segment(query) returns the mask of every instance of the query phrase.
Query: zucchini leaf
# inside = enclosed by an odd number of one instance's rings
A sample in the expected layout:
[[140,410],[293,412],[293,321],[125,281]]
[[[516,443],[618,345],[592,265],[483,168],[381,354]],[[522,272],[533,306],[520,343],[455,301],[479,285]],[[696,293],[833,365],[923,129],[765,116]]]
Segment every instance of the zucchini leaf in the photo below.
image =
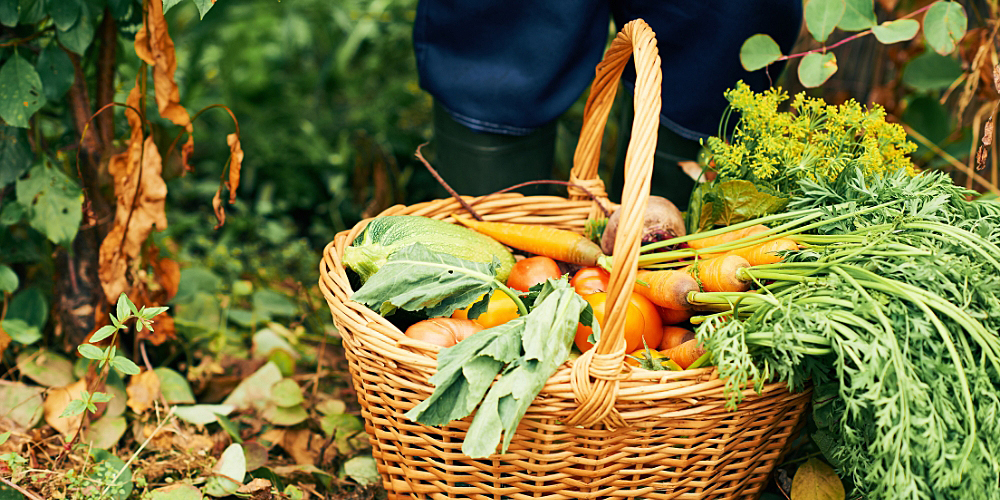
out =
[[[461,259],[445,253],[433,252],[420,243],[414,243],[394,251],[384,265],[364,283],[362,287],[352,295],[351,299],[364,304],[384,316],[390,314],[398,308],[408,311],[425,310],[430,317],[450,316],[455,310],[468,306],[482,296],[490,294],[498,285],[496,276],[501,263],[495,259],[489,264]],[[478,301],[470,312],[470,317],[476,317],[484,311],[487,301]]]

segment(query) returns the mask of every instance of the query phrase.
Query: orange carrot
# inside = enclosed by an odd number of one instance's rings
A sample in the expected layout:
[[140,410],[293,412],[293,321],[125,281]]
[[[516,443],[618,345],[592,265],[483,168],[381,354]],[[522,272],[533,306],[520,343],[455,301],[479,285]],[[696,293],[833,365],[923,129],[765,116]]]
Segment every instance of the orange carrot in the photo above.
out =
[[684,268],[701,282],[702,289],[707,292],[742,292],[748,290],[750,286],[750,281],[745,280],[740,276],[739,269],[751,266],[745,258],[735,255],[727,254],[719,256],[701,260]]
[[453,218],[463,225],[488,236],[506,245],[519,250],[582,266],[596,266],[598,260],[603,254],[599,246],[583,235],[567,230],[538,225],[498,222],[479,221],[453,213]]
[[782,261],[782,257],[776,253],[788,250],[797,250],[798,246],[791,238],[779,238],[758,244],[730,251],[725,254],[730,255],[737,255],[746,259],[751,266],[761,265],[775,263]]
[[662,322],[665,325],[674,325],[685,322],[692,316],[692,312],[687,310],[671,309],[670,308],[658,307],[658,311]]
[[767,226],[760,224],[750,227],[720,234],[713,236],[687,241],[688,246],[695,249],[700,249],[731,242],[756,234],[770,230]]
[[666,308],[682,310],[690,309],[691,305],[687,300],[687,294],[692,291],[697,292],[699,288],[696,280],[688,273],[678,270],[659,270],[655,271],[639,270],[637,274],[637,280],[645,283],[636,283],[634,291],[645,297],[658,306]]
[[697,339],[691,339],[675,347],[669,349],[659,350],[664,356],[672,360],[683,369],[687,369],[691,364],[698,360],[706,351],[703,347],[699,345]]

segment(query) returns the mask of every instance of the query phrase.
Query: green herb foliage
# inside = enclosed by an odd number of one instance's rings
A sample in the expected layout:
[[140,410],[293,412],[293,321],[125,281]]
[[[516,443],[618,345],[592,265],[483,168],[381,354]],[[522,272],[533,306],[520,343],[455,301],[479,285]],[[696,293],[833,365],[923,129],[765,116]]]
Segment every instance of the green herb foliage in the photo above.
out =
[[[741,396],[735,389],[753,379],[758,385],[775,378],[800,388],[808,379],[814,384],[814,419],[824,438],[824,451],[866,498],[1000,498],[1000,354],[1000,204],[967,200],[969,193],[938,172],[911,176],[905,170],[873,177],[856,168],[843,171],[833,180],[801,180],[801,194],[790,201],[791,209],[809,209],[841,204],[827,216],[856,213],[820,227],[814,245],[786,257],[785,262],[753,268],[748,273],[765,286],[754,294],[697,294],[706,304],[716,301],[725,312],[710,317],[698,330],[699,339],[713,352],[722,377],[727,377],[734,404]],[[886,207],[865,212],[860,209],[886,203]]]

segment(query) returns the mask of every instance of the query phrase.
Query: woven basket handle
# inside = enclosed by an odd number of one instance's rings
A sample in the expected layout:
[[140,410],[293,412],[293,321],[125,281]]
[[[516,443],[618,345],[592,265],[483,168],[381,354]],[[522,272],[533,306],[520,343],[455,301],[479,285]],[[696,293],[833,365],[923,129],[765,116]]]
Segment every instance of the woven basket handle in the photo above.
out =
[[[580,405],[566,423],[587,426],[602,422],[615,428],[627,425],[614,407],[624,363],[625,348],[624,327],[626,312],[636,277],[642,225],[649,195],[661,105],[661,81],[660,59],[653,31],[642,19],[635,19],[624,26],[599,63],[584,112],[584,121],[576,151],[570,179],[593,188],[594,179],[602,187],[597,172],[602,136],[621,75],[628,61],[634,56],[636,71],[633,126],[625,160],[621,213],[613,252],[614,263],[609,282],[605,325],[598,343],[577,360],[573,367],[572,382],[574,393]],[[571,198],[578,198],[581,194],[570,191]]]

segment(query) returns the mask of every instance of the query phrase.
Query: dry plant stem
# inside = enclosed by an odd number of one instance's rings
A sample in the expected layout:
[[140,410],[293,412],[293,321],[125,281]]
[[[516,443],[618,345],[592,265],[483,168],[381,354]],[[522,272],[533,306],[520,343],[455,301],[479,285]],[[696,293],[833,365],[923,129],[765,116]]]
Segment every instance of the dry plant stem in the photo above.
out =
[[20,493],[30,500],[44,500],[10,481],[4,478],[0,477],[0,482],[2,482]]
[[464,209],[478,221],[483,221],[482,217],[476,212],[472,208],[452,187],[446,182],[421,154],[421,148],[429,143],[425,142],[417,147],[415,155],[423,164],[437,181],[448,191],[450,195],[456,199]]
[[[869,29],[850,36],[831,45],[825,46],[800,53],[785,55],[780,57],[775,61],[783,61],[801,57],[814,53],[824,53],[837,47],[844,44],[872,33],[872,29]],[[902,19],[912,18],[929,9],[933,4],[933,2],[919,9],[899,18]]]
[[[100,44],[97,65],[96,102],[98,107],[102,107],[107,104],[113,102],[114,92],[117,39],[117,26],[109,7],[105,7],[103,17],[99,30]],[[114,137],[114,116],[109,114],[101,116],[97,123],[97,129],[105,151],[111,148]]]
[[947,161],[955,168],[973,179],[986,189],[995,194],[1000,195],[1000,187],[976,173],[976,171],[958,160],[925,137],[908,126],[903,124],[905,131],[923,145],[927,147],[942,158]]

